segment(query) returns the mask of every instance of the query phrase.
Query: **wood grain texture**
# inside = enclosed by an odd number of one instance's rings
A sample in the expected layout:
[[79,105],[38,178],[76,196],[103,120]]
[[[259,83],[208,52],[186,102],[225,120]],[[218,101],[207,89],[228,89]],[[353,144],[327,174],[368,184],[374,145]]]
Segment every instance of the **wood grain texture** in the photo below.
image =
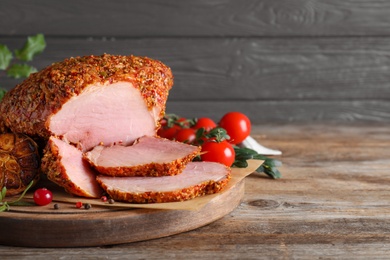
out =
[[[48,38],[46,51],[34,60],[34,64],[40,69],[52,63],[74,56],[91,55],[100,55],[104,53],[127,55],[132,54],[159,59],[172,68],[175,79],[174,87],[170,94],[170,99],[182,101],[201,100],[317,100],[390,99],[390,39],[386,38],[310,39],[295,38],[288,41],[284,39],[170,39],[152,39],[115,40],[109,41],[98,39],[58,39]],[[12,41],[4,39],[5,43],[11,46],[21,45],[24,41]],[[4,79],[2,84],[8,88],[13,86],[11,79]]]
[[15,246],[64,248],[69,247],[102,246],[119,244],[154,239],[173,235],[195,229],[217,220],[234,210],[240,203],[244,193],[244,181],[240,181],[206,203],[197,210],[137,209],[119,209],[109,211],[105,208],[94,207],[89,211],[74,208],[74,204],[58,203],[60,209],[56,211],[51,207],[45,207],[32,209],[24,208],[25,212],[18,210],[4,213],[0,215],[0,221],[3,231],[7,236],[0,236],[0,244]]
[[190,259],[327,259],[386,259],[390,251],[390,210],[388,206],[390,190],[389,160],[390,148],[389,125],[339,125],[311,124],[302,125],[294,124],[266,125],[255,127],[253,135],[261,144],[282,150],[284,155],[278,157],[283,163],[281,170],[284,178],[277,180],[269,179],[262,174],[253,174],[246,178],[244,200],[237,209],[223,218],[199,229],[165,238],[109,247],[100,247],[57,249],[19,248],[0,246],[2,259],[54,259],[67,258],[122,259],[126,258],[139,259],[159,259],[163,258]]
[[[161,60],[172,68],[175,78],[175,85],[169,96],[168,111],[191,117],[210,116],[216,119],[229,110],[238,110],[248,113],[255,123],[272,122],[310,121],[369,122],[378,121],[389,122],[390,76],[390,40],[388,36],[390,17],[390,5],[387,1],[288,0],[254,0],[168,1],[151,0],[143,1],[118,1],[110,2],[98,0],[92,4],[73,0],[61,3],[40,0],[36,2],[3,0],[0,10],[0,42],[8,45],[12,49],[21,48],[26,36],[41,32],[46,34],[48,48],[31,63],[40,69],[54,62],[73,56],[108,53],[125,55],[130,54],[145,56]],[[0,70],[0,87],[10,89],[21,81],[6,78]]]
[[[48,46],[44,53],[37,57],[33,63],[40,69],[52,63],[72,56],[108,53],[125,55],[132,54],[150,57],[161,60],[172,68],[175,79],[175,84],[169,95],[168,112],[191,117],[210,116],[218,120],[227,110],[238,110],[248,113],[255,123],[262,123],[266,121],[311,121],[315,120],[346,121],[389,121],[390,78],[389,74],[390,60],[390,40],[385,38],[294,38],[287,41],[283,39],[146,39],[116,39],[108,40],[92,38],[91,39],[69,38],[58,39],[48,37]],[[23,44],[23,40],[2,38],[8,46],[19,46]],[[20,81],[3,78],[0,84],[9,89]]]
[[315,123],[322,122],[338,122],[343,123],[362,122],[366,123],[381,122],[390,122],[390,103],[385,100],[377,100],[337,101],[319,101],[315,100],[311,101],[233,101],[212,101],[204,102],[200,101],[190,102],[168,102],[167,107],[167,113],[175,113],[187,117],[201,117],[206,115],[217,121],[228,111],[239,111],[247,114],[251,121],[255,124],[265,125],[270,123],[297,122]]
[[349,1],[327,0],[291,0],[287,1],[279,0],[212,0],[192,1],[156,0],[140,1],[130,0],[110,1],[98,0],[91,4],[86,1],[71,0],[60,4],[56,1],[40,0],[32,2],[27,0],[2,0],[0,12],[0,35],[27,35],[36,30],[47,35],[78,36],[150,37],[223,36],[303,36],[311,35],[332,36],[358,35],[362,36],[373,35],[389,35],[390,17],[390,4],[385,1],[375,0]]

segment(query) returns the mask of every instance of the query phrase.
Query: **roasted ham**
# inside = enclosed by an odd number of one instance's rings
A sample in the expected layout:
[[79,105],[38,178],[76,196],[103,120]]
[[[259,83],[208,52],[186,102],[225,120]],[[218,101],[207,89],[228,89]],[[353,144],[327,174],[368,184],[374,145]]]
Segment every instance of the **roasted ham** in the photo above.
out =
[[45,154],[42,161],[42,169],[52,181],[62,186],[69,192],[76,195],[91,197],[99,197],[99,190],[92,171],[87,163],[82,160],[82,153],[87,151],[98,145],[104,145],[109,146],[119,142],[125,145],[130,145],[138,138],[145,135],[155,136],[159,125],[160,119],[164,115],[168,92],[173,83],[173,77],[170,69],[161,62],[147,58],[131,56],[117,56],[105,54],[101,56],[90,56],[71,58],[51,65],[37,73],[30,75],[27,79],[10,91],[6,93],[0,104],[0,131],[8,129],[13,132],[24,133],[46,143]]
[[145,136],[138,139],[135,144],[128,146],[124,146],[119,144],[107,147],[103,146],[97,146],[91,151],[86,153],[84,157],[99,172],[103,174],[117,177],[130,176],[143,176],[154,177],[180,174],[187,163],[200,153],[200,147],[195,146],[162,138],[149,136]]
[[75,195],[86,197],[97,198],[102,195],[102,190],[96,181],[96,174],[87,162],[82,159],[82,152],[74,146],[54,137],[50,137],[46,148],[46,152],[42,160],[41,169],[48,174],[47,175],[48,179],[61,186],[68,192]]
[[52,135],[60,137],[66,141],[77,145],[86,151],[99,144],[110,145],[119,141],[125,144],[130,144],[136,139],[144,135],[154,135],[159,125],[159,121],[165,111],[165,106],[169,90],[173,83],[173,77],[170,69],[159,61],[141,57],[129,56],[117,56],[105,54],[101,56],[90,56],[71,58],[47,67],[41,71],[32,75],[5,95],[0,105],[0,120],[13,132],[24,133],[34,137],[38,136],[46,140]]
[[210,162],[189,162],[181,174],[172,176],[154,177],[115,177],[100,175],[96,178],[103,188],[114,200],[135,203],[153,203],[172,202],[188,200],[200,196],[219,192],[225,187],[230,179],[230,168],[218,163]]
[[[105,190],[114,200],[138,203],[181,201],[220,191],[230,180],[230,168],[218,163],[190,162],[199,152],[200,148],[156,137],[156,133],[160,125],[160,120],[164,114],[168,93],[173,83],[173,77],[170,69],[161,62],[147,58],[131,56],[117,56],[105,54],[101,56],[90,56],[71,58],[51,65],[39,72],[32,75],[5,95],[0,105],[0,132],[9,131],[26,134],[45,144],[44,155],[42,159],[41,168],[48,178],[62,187],[71,194],[87,197],[98,198]],[[113,176],[97,175],[91,164],[99,171]],[[134,177],[134,175],[149,176],[155,177]],[[133,176],[131,177],[112,177],[114,176]]]

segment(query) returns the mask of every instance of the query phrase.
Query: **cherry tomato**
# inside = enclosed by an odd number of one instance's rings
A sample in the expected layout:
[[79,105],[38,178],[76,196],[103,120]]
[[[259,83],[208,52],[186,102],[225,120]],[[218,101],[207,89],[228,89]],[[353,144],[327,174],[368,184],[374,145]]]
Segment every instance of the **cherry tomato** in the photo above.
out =
[[230,167],[233,163],[235,159],[235,152],[233,147],[230,143],[226,141],[221,141],[223,142],[207,142],[202,145],[202,149],[201,160],[204,161],[218,162]]
[[196,139],[196,130],[191,128],[184,128],[180,130],[176,133],[175,139],[180,142],[191,143]]
[[173,126],[169,128],[165,126],[162,126],[157,132],[157,134],[161,137],[172,140],[180,129],[181,129],[180,126],[176,125]]
[[161,120],[161,126],[157,132],[158,135],[164,138],[171,139],[171,140],[174,139],[179,130],[180,130],[184,127],[189,127],[189,124],[186,118],[180,118],[174,122],[179,123],[183,124],[181,125],[175,124],[170,127],[168,127],[167,122],[165,119]]
[[34,193],[33,197],[34,201],[37,205],[42,206],[49,204],[52,200],[53,196],[52,197],[52,192],[45,188],[38,188]]
[[233,144],[238,144],[245,140],[250,134],[251,127],[251,123],[248,117],[245,115],[239,112],[229,112],[222,117],[219,123],[219,126],[225,129],[230,137],[230,138],[229,142]]
[[210,118],[204,117],[202,118],[198,118],[197,122],[196,123],[193,127],[194,129],[198,129],[203,127],[206,131],[209,131],[217,126],[217,124]]
[[159,122],[161,123],[161,127],[158,129],[157,134],[162,137],[165,138],[169,139],[173,139],[176,134],[180,128],[180,126],[176,125],[176,124],[171,127],[168,127],[166,119],[163,119]]

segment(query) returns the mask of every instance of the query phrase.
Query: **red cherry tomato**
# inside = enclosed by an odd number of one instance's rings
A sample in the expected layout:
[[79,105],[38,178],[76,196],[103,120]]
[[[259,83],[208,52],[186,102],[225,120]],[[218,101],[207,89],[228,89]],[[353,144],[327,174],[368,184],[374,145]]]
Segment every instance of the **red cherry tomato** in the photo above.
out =
[[181,129],[180,126],[176,125],[173,126],[169,128],[165,126],[162,126],[157,132],[158,136],[168,139],[170,139],[172,140],[180,129]]
[[238,144],[245,140],[250,134],[251,127],[251,123],[248,117],[245,115],[239,112],[229,112],[222,117],[219,123],[219,126],[225,129],[230,137],[230,138],[229,142],[233,144]]
[[201,118],[198,118],[198,119],[196,123],[193,127],[195,129],[203,128],[207,131],[209,131],[217,126],[217,124],[210,118],[205,117]]
[[191,143],[196,139],[196,130],[191,128],[184,128],[180,130],[176,133],[175,139],[180,142]]
[[161,120],[161,122],[160,120],[161,126],[157,132],[157,135],[161,137],[173,140],[178,132],[180,130],[183,128],[187,128],[189,127],[189,123],[186,118],[180,118],[175,121],[175,123],[170,127],[168,127],[166,118]]
[[34,201],[37,205],[42,206],[49,204],[52,200],[53,199],[52,192],[45,188],[38,188],[34,193],[33,197]]
[[204,161],[218,162],[230,167],[233,163],[235,159],[235,153],[234,149],[232,145],[226,141],[221,141],[223,142],[206,142],[206,143],[202,145],[202,149],[201,160]]

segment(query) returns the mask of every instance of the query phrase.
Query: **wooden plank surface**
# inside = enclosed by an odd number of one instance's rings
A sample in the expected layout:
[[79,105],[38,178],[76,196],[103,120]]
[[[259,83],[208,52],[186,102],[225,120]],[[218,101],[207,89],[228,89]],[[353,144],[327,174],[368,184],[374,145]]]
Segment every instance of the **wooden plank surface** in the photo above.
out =
[[[4,236],[0,236],[0,244],[13,246],[65,248],[70,247],[104,246],[142,241],[169,236],[195,229],[217,220],[234,210],[240,203],[244,193],[244,181],[242,180],[227,187],[224,192],[187,201],[182,203],[195,203],[195,200],[203,200],[202,206],[191,209],[180,209],[180,205],[169,205],[177,209],[163,208],[164,205],[149,204],[141,208],[129,208],[128,204],[121,208],[119,201],[115,207],[105,205],[98,200],[91,200],[92,208],[88,210],[78,209],[73,205],[78,201],[86,202],[85,198],[73,198],[75,202],[69,203],[65,200],[73,200],[69,194],[62,195],[59,188],[52,185],[53,197],[60,201],[54,201],[61,207],[57,210],[53,210],[54,203],[43,207],[12,207],[10,212],[0,213],[0,221]],[[155,210],[147,207],[147,206],[156,206]],[[48,184],[44,184],[46,188]]]
[[[386,38],[308,39],[295,38],[288,41],[281,39],[186,39],[179,40],[173,39],[120,39],[116,40],[88,39],[58,39],[48,37],[47,48],[44,53],[37,57],[34,63],[39,69],[72,56],[111,54],[148,56],[162,61],[172,68],[175,79],[174,89],[170,94],[171,100],[262,100],[298,100],[377,99],[390,99],[390,78],[389,74],[390,60],[390,39]],[[25,40],[12,40],[4,39],[4,43],[10,46],[21,46]],[[4,79],[2,84],[8,88],[15,86],[10,79]]]
[[95,0],[93,4],[87,1],[69,0],[60,4],[56,1],[40,0],[31,1],[27,0],[2,0],[0,12],[0,35],[27,35],[32,31],[37,30],[48,35],[77,36],[151,37],[172,36],[176,37],[199,36],[303,36],[311,35],[332,36],[358,35],[362,36],[373,35],[389,35],[390,17],[390,4],[386,1],[374,0],[349,1],[327,0],[310,1],[294,0],[285,1],[281,0],[204,0],[198,1],[184,0],[180,1],[170,0],[150,0],[146,1],[126,0],[115,1]]
[[[216,119],[229,110],[239,110],[250,115],[255,123],[303,121],[308,122],[321,120],[344,122],[355,121],[366,122],[389,121],[390,79],[389,42],[390,4],[385,1],[346,1],[328,0],[310,1],[254,0],[168,1],[150,0],[144,1],[122,0],[111,2],[98,0],[93,3],[71,0],[63,3],[40,0],[32,2],[27,0],[16,1],[2,0],[0,11],[0,44],[6,44],[12,49],[21,48],[26,36],[40,32],[45,34],[48,44],[47,50],[32,62],[39,69],[70,56],[108,53],[117,54],[132,54],[152,57],[161,60],[174,70],[175,84],[168,103],[170,112],[192,117],[210,115]],[[0,87],[10,89],[21,81],[7,78],[4,72],[0,70]]]
[[389,165],[390,144],[389,125],[344,125],[312,124],[285,124],[256,126],[252,134],[263,145],[282,150],[284,155],[278,157],[283,163],[281,170],[284,178],[277,180],[270,179],[261,174],[253,174],[246,178],[244,199],[238,208],[220,220],[199,229],[165,238],[116,246],[60,249],[0,247],[1,259],[54,259],[67,258],[122,259],[126,258],[139,259],[159,259],[163,258],[188,259],[305,259],[386,259],[390,252],[390,210],[389,203],[390,185]]
[[[390,40],[386,38],[323,38],[313,39],[309,38],[277,39],[122,39],[111,40],[93,39],[59,39],[48,37],[48,48],[32,62],[40,69],[54,62],[59,61],[71,56],[108,53],[119,54],[132,54],[152,57],[161,60],[173,69],[175,84],[169,95],[168,112],[180,114],[190,117],[210,116],[217,119],[230,110],[238,110],[247,113],[255,123],[269,122],[326,120],[333,121],[389,121],[390,78],[389,73]],[[9,89],[22,80],[14,80],[3,77],[0,85]],[[3,41],[10,46],[19,46],[23,44],[24,39],[7,39]]]

